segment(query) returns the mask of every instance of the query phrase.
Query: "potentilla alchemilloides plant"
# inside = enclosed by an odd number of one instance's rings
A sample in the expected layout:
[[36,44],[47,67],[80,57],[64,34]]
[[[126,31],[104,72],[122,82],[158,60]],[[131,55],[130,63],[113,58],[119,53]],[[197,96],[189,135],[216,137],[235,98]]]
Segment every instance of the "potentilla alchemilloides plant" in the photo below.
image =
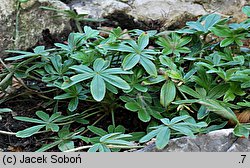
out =
[[[106,152],[139,147],[137,142],[142,144],[155,138],[157,148],[162,149],[168,144],[169,139],[183,135],[194,137],[198,133],[205,133],[225,127],[228,121],[235,124],[234,134],[241,137],[248,137],[250,127],[249,123],[243,123],[237,117],[236,113],[244,112],[244,114],[250,113],[249,91],[250,85],[250,51],[249,47],[250,27],[250,18],[244,21],[240,23],[231,23],[229,18],[223,18],[217,14],[204,15],[196,21],[188,22],[183,29],[170,32],[165,32],[134,30],[124,31],[120,28],[115,28],[109,32],[109,37],[100,36],[100,31],[85,26],[82,33],[71,33],[66,44],[56,43],[55,48],[47,49],[43,46],[37,46],[33,52],[19,51],[6,51],[17,55],[4,59],[10,62],[11,66],[5,68],[0,74],[0,89],[5,92],[14,78],[25,81],[30,80],[42,82],[47,87],[41,88],[30,85],[24,87],[43,97],[49,98],[49,105],[53,107],[54,114],[49,114],[40,111],[36,113],[39,119],[19,116],[14,118],[22,121],[31,122],[37,125],[20,131],[16,135],[23,138],[42,133],[52,132],[56,136],[50,140],[51,144],[42,147],[39,151],[44,151],[56,146],[63,151],[73,151],[86,149],[91,152],[99,151]],[[144,130],[138,130],[136,125],[132,125],[135,129],[131,130],[117,120],[120,115],[119,111],[124,111],[128,114],[135,113],[137,122],[146,125]],[[93,126],[104,120],[110,120],[112,124],[101,127]],[[87,145],[75,149],[74,140],[82,141]],[[250,17],[250,6],[245,6],[242,11]],[[58,110],[63,104],[67,105],[62,114]],[[131,121],[130,115],[124,115],[123,120]],[[74,123],[78,123],[81,129],[73,129]]]

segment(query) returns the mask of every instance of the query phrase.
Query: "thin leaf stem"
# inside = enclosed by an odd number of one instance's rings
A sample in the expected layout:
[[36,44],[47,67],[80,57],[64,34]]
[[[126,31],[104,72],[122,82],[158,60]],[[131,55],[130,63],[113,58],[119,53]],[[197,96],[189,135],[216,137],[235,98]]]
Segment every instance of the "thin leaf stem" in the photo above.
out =
[[112,122],[114,129],[116,127],[115,120],[115,116],[113,108],[111,111],[112,121]]
[[[95,121],[92,125],[93,127],[95,125],[107,115],[106,113],[103,115]],[[89,129],[86,129],[85,131],[80,134],[81,135],[82,135],[89,131]]]
[[10,135],[14,135],[15,137],[16,133],[12,132],[4,131],[0,130],[0,134]]

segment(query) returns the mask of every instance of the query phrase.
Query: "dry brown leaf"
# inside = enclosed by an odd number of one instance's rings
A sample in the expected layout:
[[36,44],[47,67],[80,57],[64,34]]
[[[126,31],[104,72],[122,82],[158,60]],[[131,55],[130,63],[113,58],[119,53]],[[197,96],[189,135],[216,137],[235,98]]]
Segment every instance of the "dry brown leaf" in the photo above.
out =
[[244,110],[244,111],[240,113],[236,113],[236,115],[240,123],[250,123],[250,109],[248,109]]
[[[234,112],[236,116],[240,123],[250,123],[250,109],[247,109],[241,112],[239,110],[235,110]],[[235,126],[237,124],[231,120],[229,120],[229,125],[231,125]]]
[[8,146],[7,150],[11,152],[23,152],[23,150],[20,146],[14,147],[16,146]]

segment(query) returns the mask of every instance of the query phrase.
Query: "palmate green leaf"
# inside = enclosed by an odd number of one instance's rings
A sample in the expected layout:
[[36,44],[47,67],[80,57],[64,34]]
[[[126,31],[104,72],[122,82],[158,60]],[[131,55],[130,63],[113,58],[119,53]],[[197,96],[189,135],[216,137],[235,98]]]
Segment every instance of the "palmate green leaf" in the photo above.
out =
[[123,59],[122,66],[124,70],[129,70],[133,68],[140,60],[140,55],[138,54],[132,53],[128,55]]
[[231,37],[232,36],[232,32],[228,27],[224,26],[216,26],[212,28],[211,27],[211,31],[216,35],[220,37]]
[[62,84],[61,89],[65,90],[66,89],[78,83],[91,78],[95,75],[94,74],[90,74],[88,73],[86,74],[79,74],[74,76],[70,78],[70,81],[66,81]]
[[61,128],[59,132],[58,130],[58,136],[60,139],[67,138],[69,135],[70,137],[70,133],[71,134],[69,129],[70,127],[70,125],[64,125],[62,128],[62,130]]
[[164,55],[162,55],[161,57],[160,55],[160,60],[161,64],[166,66],[173,70],[176,70],[177,68],[177,67],[173,61],[172,62],[171,58]]
[[139,110],[141,108],[139,104],[135,102],[128,102],[125,104],[125,108],[131,111],[135,112]]
[[145,122],[149,122],[151,118],[151,117],[147,110],[145,109],[140,109],[138,112],[138,117],[141,121]]
[[113,44],[114,45],[110,44],[109,45],[105,45],[101,46],[104,47],[106,49],[116,51],[126,52],[133,53],[134,51],[135,50],[131,47],[127,45],[121,44],[118,45],[116,44],[117,45]]
[[148,34],[144,32],[144,33],[141,34],[138,39],[138,45],[140,51],[141,49],[141,51],[146,48],[149,43],[149,35]]
[[140,143],[144,143],[151,140],[153,138],[160,132],[160,129],[155,129],[157,130],[154,130],[150,132],[144,136],[139,140]]
[[95,72],[98,72],[104,69],[102,68],[105,68],[105,64],[107,64],[107,61],[105,61],[101,58],[99,58],[95,60],[93,66],[93,68]]
[[67,99],[75,97],[72,93],[67,93],[57,96],[54,97],[55,100],[60,100]]
[[167,127],[164,127],[160,128],[160,130],[156,137],[156,141],[155,144],[156,142],[156,146],[158,149],[162,149],[168,144],[170,137],[170,129]]
[[173,52],[174,54],[179,56],[181,52],[182,53],[189,53],[192,51],[187,47],[177,47]]
[[70,140],[66,140],[64,141],[59,144],[58,143],[58,147],[62,152],[68,150],[75,148],[74,147],[74,142]]
[[156,41],[157,44],[164,47],[164,48],[171,49],[171,41],[170,37],[167,36],[166,38],[160,37],[159,36],[158,41]]
[[[40,54],[33,53],[29,52],[31,53],[27,53],[24,55],[16,56],[7,58],[4,60],[9,61],[14,61],[26,58],[32,57],[36,58],[40,56]],[[16,53],[14,51],[8,50],[5,52]]]
[[237,105],[246,107],[250,108],[250,102],[248,101],[243,100],[245,101],[243,102],[238,102]]
[[110,140],[106,140],[105,143],[105,144],[109,144],[120,145],[130,146],[135,145],[131,142],[130,142],[123,140],[109,139]]
[[192,29],[194,29],[198,31],[205,32],[206,32],[206,30],[203,26],[199,21],[193,22],[195,21],[190,21],[192,22],[187,22],[186,25],[190,27]]
[[133,74],[133,72],[131,71],[125,71],[121,68],[110,68],[105,70],[101,73],[104,74],[113,74],[111,75],[120,74]]
[[94,144],[91,148],[89,148],[88,152],[97,152],[99,148],[100,145],[101,147],[101,144],[100,143],[96,143],[98,144]]
[[241,137],[248,138],[249,136],[250,130],[246,129],[248,128],[241,124],[237,124],[239,125],[235,125],[237,126],[235,127],[233,132],[234,134],[235,135],[239,137]]
[[134,144],[125,140],[121,140],[124,138],[132,137],[132,135],[127,134],[115,133],[111,133],[109,134],[108,134],[104,136],[101,137],[100,140],[101,143],[109,144],[124,145],[130,146]]
[[143,33],[147,34],[149,37],[155,37],[153,36],[157,34],[157,30],[151,30],[145,31],[138,29],[134,29],[133,31],[138,35],[142,34]]
[[98,146],[100,147],[98,148],[99,152],[111,152],[111,151],[106,145],[102,144]]
[[184,29],[186,28],[175,31],[176,32],[182,34],[192,34],[196,33],[196,30],[190,29]]
[[111,133],[103,136],[100,138],[100,142],[104,142],[109,139],[111,139],[119,135],[121,135],[121,133],[117,132],[113,133]]
[[213,112],[227,119],[232,120],[237,123],[239,123],[239,122],[234,112],[228,107],[223,106],[217,101],[209,99],[205,100],[200,100],[198,103],[205,106],[208,110]]
[[119,77],[114,75],[104,74],[102,76],[103,80],[113,85],[114,86],[115,86],[121,89],[128,90],[130,89],[130,87],[128,83],[126,81]]
[[103,136],[107,135],[108,133],[102,129],[94,126],[88,126],[87,128],[92,132],[96,134],[96,135]]
[[25,138],[29,137],[33,135],[39,131],[44,127],[46,126],[44,125],[37,125],[39,126],[34,126],[21,131],[19,131],[16,133],[16,137]]
[[54,68],[57,72],[61,72],[62,70],[62,65],[63,67],[62,60],[61,56],[57,55],[54,56],[50,58],[52,59],[50,59],[52,64]]
[[97,137],[87,138],[88,139],[84,138],[86,137],[80,138],[87,143],[90,143],[95,144],[100,142],[100,137],[98,136]]
[[187,100],[178,100],[174,102],[171,103],[173,104],[189,104],[196,103],[200,100],[196,99],[189,99]]
[[212,99],[217,99],[223,96],[229,88],[230,87],[229,84],[221,84],[219,85],[218,85],[212,88],[208,93],[207,98]]
[[48,114],[42,111],[37,111],[36,114],[38,117],[44,121],[48,121],[50,117],[49,116]]
[[75,66],[71,66],[70,69],[72,69],[78,72],[82,73],[86,73],[86,74],[95,72],[92,70],[92,69],[85,65],[73,65]]
[[148,86],[146,85],[151,85],[159,83],[164,81],[167,79],[162,75],[158,75],[156,78],[152,77],[153,78],[148,78],[148,79],[143,81],[142,84]]
[[71,99],[68,106],[69,111],[73,112],[74,111],[76,110],[78,105],[79,101],[78,97],[74,97],[76,98]]
[[[64,120],[73,116],[75,115],[68,116],[65,116],[65,117],[60,114],[62,113],[58,112],[55,112],[57,113],[53,113],[49,119],[49,122],[53,122],[51,121],[56,122],[56,121],[59,122],[60,120]],[[78,114],[74,114],[76,115]]]
[[181,38],[177,33],[173,32],[172,34],[171,32],[171,38],[168,36],[164,38],[160,37],[156,43],[159,45],[164,47],[162,51],[163,54],[166,55],[173,54],[177,56],[180,56],[180,53],[188,53],[192,51],[188,48],[183,46],[190,42],[192,38],[191,37],[187,37]]
[[181,121],[183,121],[191,117],[188,115],[184,115],[182,116],[175,117],[170,121],[170,125],[171,123],[172,125],[177,123]]
[[14,61],[19,60],[25,58],[29,58],[31,57],[36,58],[42,55],[46,55],[46,56],[50,53],[47,51],[53,51],[54,49],[45,50],[45,47],[43,46],[38,46],[34,49],[34,53],[30,52],[20,51],[11,50],[7,50],[4,52],[12,53],[23,54],[21,55],[16,56],[12,57],[9,57],[4,60],[9,61]]
[[208,133],[212,131],[218,130],[224,128],[227,124],[227,122],[223,122],[222,124],[216,125],[212,125],[206,128],[202,128],[201,131],[203,133]]
[[169,80],[162,86],[160,94],[160,102],[164,107],[168,107],[169,104],[175,99],[176,93],[176,88],[174,83],[170,80]]
[[145,92],[144,93],[148,91],[148,88],[143,86],[140,84],[135,84],[134,87],[135,89],[141,92]]
[[170,125],[171,124],[169,119],[168,118],[164,118],[160,120],[163,124],[168,125]]
[[104,96],[105,98],[106,89],[106,85],[103,79],[100,75],[95,75],[92,81],[91,80],[90,89],[91,93],[93,97],[96,101],[100,101],[103,100]]
[[49,123],[47,124],[46,125],[46,130],[49,131],[50,130],[54,132],[58,132],[60,128],[59,127],[59,126],[53,123]]
[[226,38],[220,42],[220,45],[221,47],[225,47],[233,43],[234,41],[234,39],[232,38]]
[[209,125],[205,122],[201,122],[195,123],[195,121],[194,119],[194,123],[182,122],[184,123],[179,123],[179,125],[186,125],[192,127],[199,128],[203,128],[208,126]]
[[189,87],[185,85],[182,85],[182,86],[178,88],[181,92],[187,93],[189,95],[198,99],[202,98],[202,96],[198,93]]
[[115,127],[113,126],[115,125],[111,125],[109,126],[108,127],[108,132],[111,133],[119,132],[120,133],[125,133],[125,127],[121,125],[119,125]]
[[[114,139],[119,139],[130,138],[133,136],[129,134],[122,134],[119,130],[115,130],[115,131],[121,133],[113,138]],[[125,129],[124,126],[123,128]],[[122,129],[122,131],[123,131],[123,130]],[[125,130],[124,131],[125,133]]]
[[243,46],[244,44],[240,39],[236,38],[235,40],[234,38],[234,42],[239,46]]
[[189,43],[192,39],[192,37],[184,37],[180,39],[178,43],[178,47],[181,47]]
[[131,141],[129,142],[135,141],[139,141],[145,134],[145,132],[133,132],[129,134],[133,137],[124,138],[124,140]]
[[17,116],[13,118],[20,121],[35,123],[41,124],[45,124],[46,122],[42,120],[32,118],[26,117],[21,117]]
[[141,57],[140,62],[142,66],[143,66],[147,73],[155,77],[157,76],[157,70],[155,64],[150,60],[144,57]]
[[105,97],[106,89],[106,84],[109,84],[108,89],[112,91],[111,92],[115,93],[119,92],[112,86],[114,86],[121,89],[127,90],[131,89],[129,85],[126,81],[119,77],[112,74],[130,74],[134,73],[130,71],[125,71],[120,68],[113,68],[105,69],[109,66],[108,62],[104,61],[103,59],[99,58],[100,59],[96,59],[93,66],[94,66],[94,71],[88,67],[83,65],[70,67],[73,69],[79,72],[83,73],[84,74],[79,74],[72,77],[71,77],[69,81],[63,83],[62,88],[63,89],[65,89],[77,83],[88,79],[93,78],[90,84],[90,90],[93,97],[96,101],[101,101]]
[[63,44],[59,43],[58,43],[53,44],[57,47],[61,48],[63,50],[70,51],[70,49],[68,45]]
[[204,106],[202,105],[199,109],[197,113],[197,117],[199,120],[204,118],[209,114],[209,110]]
[[175,124],[176,125],[171,125],[170,128],[174,129],[174,130],[179,132],[192,138],[195,138],[195,136],[191,130],[192,129],[190,129],[187,127],[181,125]]
[[98,30],[94,30],[90,27],[88,26],[84,26],[84,31],[86,38],[87,39],[91,38],[95,38],[99,35],[99,31]]
[[106,83],[106,86],[107,90],[108,90],[114,94],[118,94],[118,89],[109,83]]
[[216,14],[211,14],[207,16],[205,20],[205,25],[204,26],[206,30],[206,32],[212,27],[220,21],[221,17],[220,15]]
[[48,150],[58,145],[61,141],[55,141],[55,142],[48,144],[45,145],[40,148],[41,149],[36,150],[36,152],[43,152]]

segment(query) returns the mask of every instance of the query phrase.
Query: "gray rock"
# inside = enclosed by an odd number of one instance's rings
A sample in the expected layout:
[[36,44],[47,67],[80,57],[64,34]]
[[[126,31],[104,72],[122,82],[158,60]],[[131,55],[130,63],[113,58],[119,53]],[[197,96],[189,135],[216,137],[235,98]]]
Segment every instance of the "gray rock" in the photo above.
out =
[[31,0],[27,3],[22,3],[22,9],[20,13],[19,22],[18,26],[19,38],[15,38],[16,30],[16,12],[17,14],[15,0],[5,1],[7,0],[0,0],[0,25],[1,23],[0,32],[0,54],[2,55],[4,54],[4,50],[9,49],[21,49],[23,50],[34,46],[42,36],[42,30],[48,29],[52,35],[55,34],[59,35],[66,30],[70,30],[71,28],[69,23],[69,19],[65,18],[53,18],[56,12],[44,10],[39,8],[41,6],[49,6],[54,8],[63,9],[68,9],[70,8],[59,0]]
[[235,137],[233,134],[233,129],[224,129],[222,130],[214,131],[207,134],[201,135],[197,135],[197,137],[193,139],[188,137],[180,137],[182,138],[171,139],[169,143],[164,149],[160,150],[157,149],[154,142],[153,142],[144,148],[136,152],[250,152],[250,139],[242,138]]
[[233,16],[233,20],[237,22],[237,21],[239,22],[245,19],[246,19],[247,15],[243,14],[241,10],[243,6],[248,5],[250,5],[250,1],[248,0],[184,0],[191,2],[201,4],[205,10],[209,13],[214,12],[229,16]]
[[126,24],[121,17],[127,16],[126,17],[133,20],[133,22],[129,21],[130,24],[142,23],[150,26],[147,27],[154,27],[153,24],[157,24],[164,29],[171,27],[182,27],[186,21],[193,20],[202,15],[215,12],[227,16],[234,16],[235,21],[241,21],[247,17],[240,11],[242,7],[247,4],[247,0],[224,0],[226,1],[218,0],[131,0],[127,1],[117,0],[86,0],[81,3],[77,0],[78,3],[73,4],[72,8],[76,10],[79,14],[84,13],[88,13],[91,17],[96,18],[101,18],[106,17],[116,21],[121,25]]
[[158,20],[162,21],[164,27],[168,27],[174,24],[177,24],[177,22],[184,22],[188,19],[197,17],[206,14],[206,12],[201,5],[189,2],[182,2],[179,0],[135,0],[133,4],[133,9],[129,14],[131,15],[137,20],[143,21]]
[[90,16],[88,17],[97,18],[102,18],[112,14],[118,11],[122,12],[127,13],[133,9],[127,4],[116,0],[87,0],[83,2],[77,0],[75,4],[74,2],[71,7],[74,9],[75,9],[78,14],[87,14]]

